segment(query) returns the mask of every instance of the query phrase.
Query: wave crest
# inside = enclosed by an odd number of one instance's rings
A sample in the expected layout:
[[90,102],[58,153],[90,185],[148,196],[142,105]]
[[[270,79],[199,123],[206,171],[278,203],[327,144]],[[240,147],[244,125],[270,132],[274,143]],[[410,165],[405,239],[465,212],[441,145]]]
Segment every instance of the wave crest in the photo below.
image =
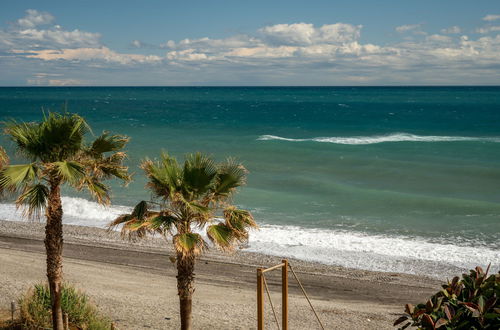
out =
[[277,140],[295,142],[316,142],[340,144],[351,145],[363,145],[392,142],[457,142],[472,141],[487,142],[500,143],[500,137],[476,137],[454,136],[424,136],[405,133],[396,133],[387,135],[365,136],[339,137],[320,137],[300,139],[288,138],[272,135],[261,135],[257,140],[267,141],[268,140]]

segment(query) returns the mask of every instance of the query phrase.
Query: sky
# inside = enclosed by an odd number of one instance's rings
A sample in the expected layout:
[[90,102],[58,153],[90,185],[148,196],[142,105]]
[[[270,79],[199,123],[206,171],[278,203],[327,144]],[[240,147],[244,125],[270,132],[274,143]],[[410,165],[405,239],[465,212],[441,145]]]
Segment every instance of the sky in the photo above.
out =
[[500,0],[483,0],[400,0],[300,1],[290,0],[216,1],[161,1],[89,0],[3,1],[0,7],[0,86],[263,86],[416,85],[500,85]]

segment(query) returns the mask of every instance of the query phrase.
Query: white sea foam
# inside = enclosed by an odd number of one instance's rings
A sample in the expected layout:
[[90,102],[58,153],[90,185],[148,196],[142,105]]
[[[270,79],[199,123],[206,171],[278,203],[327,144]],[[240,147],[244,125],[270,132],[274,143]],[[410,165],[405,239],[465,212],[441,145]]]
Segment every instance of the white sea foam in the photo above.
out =
[[[132,208],[124,206],[104,206],[97,203],[82,198],[70,197],[62,197],[63,217],[63,223],[68,224],[104,228],[114,219],[119,215],[130,211]],[[28,221],[29,219],[23,216],[22,208],[18,210],[13,204],[0,204],[0,219],[14,221]]]
[[470,141],[489,142],[500,143],[500,137],[476,137],[454,136],[423,136],[406,133],[393,133],[395,134],[368,136],[336,137],[321,137],[297,139],[270,135],[262,135],[257,139],[262,141],[273,140],[278,140],[294,142],[305,142],[309,141],[316,142],[353,145],[363,145],[392,142],[457,142]]
[[[292,226],[262,225],[260,229],[251,232],[249,244],[246,250],[265,254],[296,258],[303,260],[360,269],[421,274],[434,274],[440,276],[455,274],[460,271],[479,265],[485,265],[492,263],[493,269],[499,270],[500,264],[500,251],[490,249],[482,247],[470,247],[447,244],[441,244],[429,242],[422,238],[413,238],[376,235],[343,230],[315,229]],[[108,223],[119,215],[131,211],[131,207],[121,206],[115,206],[105,207],[93,202],[80,198],[62,197],[64,214],[63,223],[105,228]],[[13,204],[0,204],[0,216],[1,220],[22,221],[27,221]]]
[[500,266],[500,251],[488,249],[483,247],[469,247],[446,244],[431,243],[421,238],[393,237],[338,230],[312,229],[293,226],[285,226],[265,225],[250,235],[249,251],[280,256],[297,258],[303,260],[360,269],[432,275],[451,275],[478,265],[487,266],[490,262],[494,270],[498,270]]

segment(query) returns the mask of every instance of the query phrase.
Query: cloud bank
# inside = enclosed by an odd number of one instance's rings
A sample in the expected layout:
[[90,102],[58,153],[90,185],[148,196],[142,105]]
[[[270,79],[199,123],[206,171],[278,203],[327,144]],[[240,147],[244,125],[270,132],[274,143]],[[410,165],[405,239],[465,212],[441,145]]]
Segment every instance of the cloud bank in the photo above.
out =
[[[196,39],[170,40],[156,45],[140,40],[131,40],[129,46],[134,52],[120,52],[103,45],[100,33],[77,30],[67,30],[55,23],[55,18],[49,13],[29,9],[25,16],[0,31],[0,66],[3,72],[12,72],[0,79],[0,84],[7,85],[14,81],[31,85],[102,85],[288,85],[427,84],[491,84],[500,82],[500,27],[491,25],[478,27],[467,35],[460,26],[444,27],[437,33],[424,31],[425,24],[407,24],[393,28],[398,33],[392,44],[376,44],[361,40],[364,26],[340,22],[318,26],[303,22],[288,24],[276,24],[262,27],[251,34],[238,34],[220,39],[205,37]],[[487,23],[500,19],[500,15],[491,14],[481,18]]]

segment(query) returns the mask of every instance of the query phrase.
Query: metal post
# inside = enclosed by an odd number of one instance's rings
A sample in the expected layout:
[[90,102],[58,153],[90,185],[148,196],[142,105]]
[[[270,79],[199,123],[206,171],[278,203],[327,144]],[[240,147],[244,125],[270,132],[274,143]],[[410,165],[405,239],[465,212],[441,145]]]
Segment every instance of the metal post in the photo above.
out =
[[11,319],[13,324],[14,320],[14,312],[15,314],[16,306],[15,301],[11,301]]
[[288,330],[288,262],[285,258],[281,261],[283,262],[282,271],[282,329],[284,330]]
[[257,326],[258,330],[263,330],[264,328],[264,296],[263,292],[264,288],[263,269],[258,267],[257,272],[257,322]]
[[69,330],[69,320],[68,313],[64,313],[63,316],[63,320],[64,328],[65,330]]
[[115,324],[113,321],[111,324],[111,330],[116,330]]

